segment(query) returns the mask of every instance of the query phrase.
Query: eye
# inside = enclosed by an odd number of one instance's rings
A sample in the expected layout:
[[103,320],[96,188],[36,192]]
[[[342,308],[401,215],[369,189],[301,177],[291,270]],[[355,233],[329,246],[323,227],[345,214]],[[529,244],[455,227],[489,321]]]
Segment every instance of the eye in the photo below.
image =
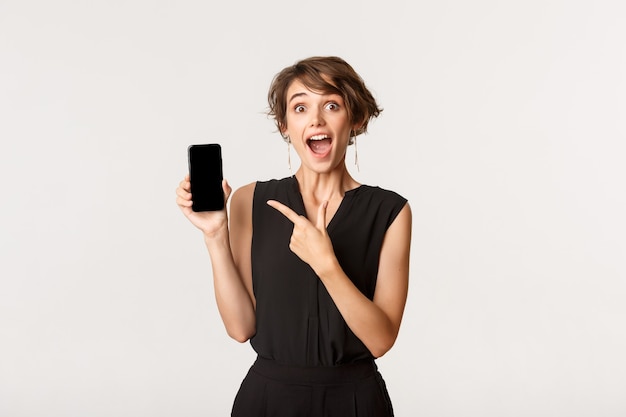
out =
[[294,107],[294,111],[297,113],[303,112],[305,109],[306,108],[302,105],[297,105]]
[[339,109],[339,105],[337,103],[333,102],[330,102],[324,107],[328,110],[337,110]]

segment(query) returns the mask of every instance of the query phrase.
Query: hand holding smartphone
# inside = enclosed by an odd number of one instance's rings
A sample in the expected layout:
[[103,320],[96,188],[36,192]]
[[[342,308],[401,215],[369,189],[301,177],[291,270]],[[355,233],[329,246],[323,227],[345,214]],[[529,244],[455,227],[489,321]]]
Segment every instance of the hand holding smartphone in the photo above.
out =
[[190,189],[192,196],[192,210],[195,212],[212,211],[219,211],[224,209],[225,203],[222,185],[223,176],[222,167],[221,146],[218,144],[203,144],[199,145],[191,145],[188,149],[189,172],[190,178]]

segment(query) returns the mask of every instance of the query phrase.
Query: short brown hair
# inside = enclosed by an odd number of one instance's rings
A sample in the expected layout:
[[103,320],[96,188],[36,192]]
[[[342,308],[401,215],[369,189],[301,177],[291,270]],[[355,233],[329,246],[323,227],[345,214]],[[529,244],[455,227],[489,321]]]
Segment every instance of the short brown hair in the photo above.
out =
[[361,124],[354,134],[355,136],[366,132],[369,121],[379,115],[382,110],[367,87],[362,79],[349,64],[339,57],[329,56],[327,57],[313,57],[302,60],[291,66],[285,68],[274,77],[268,93],[269,110],[268,115],[274,118],[277,127],[281,133],[286,126],[287,98],[287,90],[296,79],[303,83],[309,89],[326,94],[337,94],[342,97],[346,106],[349,119],[351,124]]

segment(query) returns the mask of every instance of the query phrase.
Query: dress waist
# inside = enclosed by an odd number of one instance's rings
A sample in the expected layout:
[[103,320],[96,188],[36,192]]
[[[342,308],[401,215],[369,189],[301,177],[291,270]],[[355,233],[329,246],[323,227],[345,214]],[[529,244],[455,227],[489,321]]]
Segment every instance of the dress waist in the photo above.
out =
[[304,382],[308,384],[328,384],[332,383],[336,384],[349,383],[368,378],[377,373],[377,367],[373,359],[364,359],[352,363],[333,366],[327,366],[305,367],[286,365],[281,364],[271,359],[264,358],[259,356],[250,370],[271,379],[288,383],[293,383]]

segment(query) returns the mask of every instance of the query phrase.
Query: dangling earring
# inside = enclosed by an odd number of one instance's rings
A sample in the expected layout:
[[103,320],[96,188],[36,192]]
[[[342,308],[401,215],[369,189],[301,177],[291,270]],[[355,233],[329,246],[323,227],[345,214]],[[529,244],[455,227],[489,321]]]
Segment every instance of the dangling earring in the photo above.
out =
[[288,167],[290,172],[290,176],[293,176],[291,162],[291,157],[290,147],[291,141],[289,136],[287,136],[286,140],[287,140],[288,158]]
[[357,141],[356,138],[356,130],[354,130],[354,137],[352,138],[352,142],[354,145],[355,163],[356,168],[357,166],[357,171],[360,172],[359,164],[358,159]]

